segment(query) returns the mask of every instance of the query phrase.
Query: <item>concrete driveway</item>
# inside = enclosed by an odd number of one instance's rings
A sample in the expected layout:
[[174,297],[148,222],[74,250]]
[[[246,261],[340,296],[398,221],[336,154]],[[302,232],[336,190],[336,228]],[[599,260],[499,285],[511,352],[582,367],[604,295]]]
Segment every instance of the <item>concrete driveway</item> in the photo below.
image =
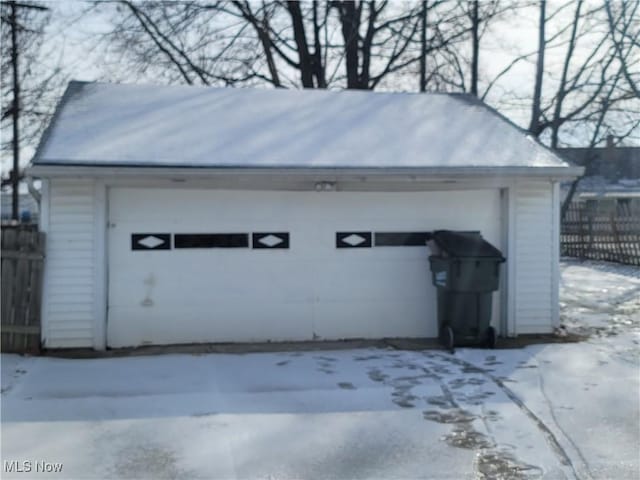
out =
[[93,359],[67,359],[2,355],[2,478],[200,478],[249,479],[328,478],[529,479],[640,479],[640,403],[640,273],[635,269],[604,264],[564,263],[561,297],[563,322],[572,329],[592,335],[586,342],[542,345],[510,350],[459,349],[454,356],[439,350],[409,351],[380,348],[275,353],[178,355]]
[[[560,349],[577,345],[556,345],[504,351],[461,350],[454,356],[438,351],[415,352],[382,349],[230,355],[178,355],[82,360],[46,358],[24,358],[3,354],[2,435],[3,478],[26,478],[14,467],[30,461],[32,472],[44,462],[62,465],[62,472],[38,473],[37,477],[80,478],[420,478],[442,479],[483,478],[590,478],[589,465],[566,432],[540,408],[539,366],[551,371],[551,356],[561,363]],[[633,453],[626,459],[618,453],[619,459],[610,458],[606,471],[621,478],[634,472]],[[619,444],[638,439],[629,437],[619,428]],[[569,412],[570,405],[561,404],[556,412]]]

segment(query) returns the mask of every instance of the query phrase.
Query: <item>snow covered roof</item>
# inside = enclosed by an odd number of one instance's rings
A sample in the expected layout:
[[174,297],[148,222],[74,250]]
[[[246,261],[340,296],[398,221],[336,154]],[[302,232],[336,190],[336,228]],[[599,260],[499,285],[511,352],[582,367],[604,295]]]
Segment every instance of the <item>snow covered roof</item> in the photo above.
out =
[[33,162],[35,166],[167,167],[323,169],[439,169],[516,167],[529,170],[545,167],[566,172],[576,170],[495,111],[469,95],[446,94],[381,93],[365,91],[287,90],[213,88],[182,86],[158,86],[71,82],[39,147]]

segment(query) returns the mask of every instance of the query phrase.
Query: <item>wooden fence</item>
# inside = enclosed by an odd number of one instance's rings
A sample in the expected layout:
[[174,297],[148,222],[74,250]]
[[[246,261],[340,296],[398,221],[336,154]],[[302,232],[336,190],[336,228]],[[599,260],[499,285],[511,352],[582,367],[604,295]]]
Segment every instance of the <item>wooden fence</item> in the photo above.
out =
[[612,208],[599,208],[597,203],[574,202],[569,208],[561,226],[561,255],[585,259],[602,260],[632,265],[640,265],[640,216],[627,204],[620,204]]
[[34,228],[22,226],[3,226],[1,238],[2,249],[1,254],[1,348],[2,352],[36,353],[40,351],[41,326],[40,319],[45,235]]

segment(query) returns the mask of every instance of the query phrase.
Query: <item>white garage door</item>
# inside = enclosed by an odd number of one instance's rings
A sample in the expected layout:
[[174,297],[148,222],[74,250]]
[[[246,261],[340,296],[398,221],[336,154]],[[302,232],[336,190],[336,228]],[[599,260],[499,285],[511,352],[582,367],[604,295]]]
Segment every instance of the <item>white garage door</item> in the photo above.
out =
[[[489,241],[500,247],[499,191],[495,190],[393,193],[365,192],[299,192],[116,188],[109,190],[109,239],[108,344],[113,347],[153,344],[399,337],[432,337],[437,335],[435,290],[431,284],[427,248],[420,246],[422,233],[437,229],[480,230]],[[498,314],[494,300],[494,323]]]

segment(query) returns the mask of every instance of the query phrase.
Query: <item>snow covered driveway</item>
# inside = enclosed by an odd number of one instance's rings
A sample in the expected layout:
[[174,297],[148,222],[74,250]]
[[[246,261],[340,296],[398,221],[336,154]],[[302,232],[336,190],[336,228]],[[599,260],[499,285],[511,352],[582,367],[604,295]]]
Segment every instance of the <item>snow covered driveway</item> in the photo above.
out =
[[[443,479],[485,478],[638,479],[640,335],[637,302],[640,276],[636,270],[593,264],[564,263],[563,268],[562,315],[569,327],[595,333],[583,343],[537,345],[515,350],[460,349],[453,356],[441,351],[404,351],[381,349],[251,354],[168,355],[87,360],[2,356],[2,478],[420,478]],[[35,472],[62,463],[62,472]]]

